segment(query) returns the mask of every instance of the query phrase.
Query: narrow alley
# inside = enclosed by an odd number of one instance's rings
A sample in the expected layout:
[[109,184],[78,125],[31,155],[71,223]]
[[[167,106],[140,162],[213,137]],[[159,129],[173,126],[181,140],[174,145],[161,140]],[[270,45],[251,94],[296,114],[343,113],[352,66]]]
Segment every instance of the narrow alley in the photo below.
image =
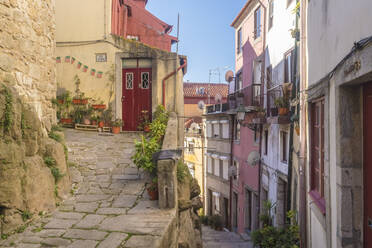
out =
[[249,240],[245,240],[238,234],[234,232],[218,231],[214,230],[207,226],[203,226],[202,230],[203,232],[203,247],[206,248],[253,248],[253,243]]
[[134,150],[134,140],[140,135],[134,134],[111,135],[85,132],[65,129],[66,141],[69,151],[69,160],[73,162],[69,168],[73,184],[73,196],[63,202],[55,212],[42,218],[39,222],[26,228],[23,233],[13,235],[8,239],[0,243],[0,247],[22,247],[26,248],[55,246],[60,247],[92,248],[130,247],[146,248],[156,246],[160,241],[169,224],[169,216],[173,214],[173,210],[159,210],[156,201],[150,201],[145,190],[145,183],[142,175],[130,160]]

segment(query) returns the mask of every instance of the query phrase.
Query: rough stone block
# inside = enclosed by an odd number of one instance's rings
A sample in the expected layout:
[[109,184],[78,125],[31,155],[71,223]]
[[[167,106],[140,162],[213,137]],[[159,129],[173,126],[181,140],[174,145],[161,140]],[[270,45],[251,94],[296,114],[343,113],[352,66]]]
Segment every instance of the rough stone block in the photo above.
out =
[[79,228],[86,229],[95,228],[105,217],[106,216],[98,215],[86,215],[80,222],[75,225],[75,228]]
[[128,248],[142,248],[155,247],[159,247],[160,243],[158,238],[151,236],[133,236],[125,243],[125,247]]
[[70,229],[62,236],[65,238],[79,239],[92,240],[103,240],[107,233],[105,232],[94,230],[88,230],[74,229]]
[[66,247],[71,248],[83,248],[81,247],[88,248],[95,248],[98,243],[97,241],[89,240],[77,240],[75,241],[71,244],[68,246]]
[[77,203],[75,206],[75,211],[77,212],[90,213],[94,213],[98,207],[98,203],[94,202],[91,202],[87,203]]
[[127,234],[121,233],[110,233],[108,237],[99,244],[97,248],[108,248],[119,247],[119,246],[128,236]]
[[57,238],[47,238],[42,241],[42,244],[49,246],[55,246],[59,247],[62,246],[66,246],[70,244],[71,242],[71,241],[67,239]]
[[56,219],[52,219],[49,223],[44,226],[45,229],[61,229],[66,228],[64,229],[70,228],[75,224],[79,221],[78,220],[74,220]]
[[132,207],[137,199],[137,196],[125,195],[124,195],[117,196],[112,205],[112,207],[117,208],[123,208],[128,207],[126,208]]
[[159,201],[159,207],[162,209],[171,208],[175,208],[177,205],[177,185],[176,166],[176,162],[173,160],[162,160],[158,162],[158,179]]

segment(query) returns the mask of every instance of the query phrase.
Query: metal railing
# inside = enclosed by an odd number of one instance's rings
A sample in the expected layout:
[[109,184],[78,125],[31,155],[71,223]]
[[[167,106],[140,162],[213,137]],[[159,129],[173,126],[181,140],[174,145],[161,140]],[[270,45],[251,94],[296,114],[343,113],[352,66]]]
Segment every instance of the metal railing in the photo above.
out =
[[208,115],[210,113],[220,112],[224,112],[228,110],[229,110],[229,104],[227,103],[221,103],[223,104],[218,104],[207,106],[207,111]]
[[235,109],[242,105],[247,107],[250,106],[260,107],[261,105],[261,84],[252,84],[233,93],[229,95],[228,99],[229,103],[229,108],[231,109]]

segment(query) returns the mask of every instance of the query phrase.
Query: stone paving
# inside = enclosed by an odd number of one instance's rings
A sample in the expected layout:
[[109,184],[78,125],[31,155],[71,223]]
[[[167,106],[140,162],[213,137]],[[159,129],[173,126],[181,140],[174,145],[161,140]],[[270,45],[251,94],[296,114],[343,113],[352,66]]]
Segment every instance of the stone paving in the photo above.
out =
[[253,243],[250,241],[246,241],[242,239],[239,235],[233,232],[220,231],[216,231],[212,229],[208,226],[203,225],[202,229],[203,239],[203,248],[253,248]]
[[75,163],[69,168],[73,185],[72,196],[61,204],[55,212],[44,217],[39,221],[26,229],[23,233],[13,235],[0,244],[0,247],[18,247],[22,248],[45,247],[67,247],[86,248],[95,247],[99,248],[132,247],[157,247],[170,224],[175,217],[175,210],[159,210],[156,201],[150,201],[145,190],[145,180],[143,175],[129,159],[134,151],[134,139],[139,137],[137,133],[128,133],[116,135],[82,132],[69,129],[65,131],[66,141],[69,151],[69,161]]

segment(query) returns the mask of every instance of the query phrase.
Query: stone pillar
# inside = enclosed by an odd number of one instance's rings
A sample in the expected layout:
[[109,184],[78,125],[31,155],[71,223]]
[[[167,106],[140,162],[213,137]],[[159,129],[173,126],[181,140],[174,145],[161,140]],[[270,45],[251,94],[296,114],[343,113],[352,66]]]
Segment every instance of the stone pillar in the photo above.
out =
[[170,159],[165,160],[158,160],[158,179],[159,201],[159,209],[168,209],[177,208],[177,198],[178,200],[177,191],[177,161]]

